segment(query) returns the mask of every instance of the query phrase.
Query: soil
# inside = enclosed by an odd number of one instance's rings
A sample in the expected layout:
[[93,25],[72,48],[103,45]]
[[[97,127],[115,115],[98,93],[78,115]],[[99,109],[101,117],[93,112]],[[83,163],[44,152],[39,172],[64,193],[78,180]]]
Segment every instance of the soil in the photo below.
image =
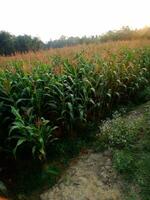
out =
[[41,200],[123,200],[122,193],[122,183],[120,178],[114,170],[112,166],[112,153],[108,150],[102,153],[96,153],[89,150],[86,155],[82,155],[77,159],[76,164],[74,161],[65,173],[55,186],[42,194],[41,195]]

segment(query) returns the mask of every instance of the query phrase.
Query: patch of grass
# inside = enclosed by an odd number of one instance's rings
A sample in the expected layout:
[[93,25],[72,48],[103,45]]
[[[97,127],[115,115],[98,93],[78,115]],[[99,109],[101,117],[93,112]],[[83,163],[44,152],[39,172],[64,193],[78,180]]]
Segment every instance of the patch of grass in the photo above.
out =
[[[105,135],[105,142],[107,146],[112,148],[114,153],[113,159],[113,163],[116,170],[121,174],[125,181],[125,184],[130,186],[131,189],[134,184],[138,189],[137,193],[141,198],[143,200],[149,200],[150,196],[150,125],[150,104],[148,104],[144,107],[143,105],[143,111],[140,107],[141,115],[137,116],[132,113],[130,114],[131,116],[125,118],[120,116],[115,117],[113,120],[107,122],[102,126],[101,131],[101,135],[103,139]],[[127,186],[126,186],[125,192],[128,200],[131,199],[137,199],[134,191],[127,189]]]
[[138,136],[138,131],[141,127],[143,122],[143,118],[141,117],[136,118],[136,121],[134,118],[130,119],[123,117],[119,113],[115,113],[113,116],[113,119],[108,119],[102,123],[101,127],[100,125],[100,131],[98,135],[97,133],[97,140],[95,144],[95,145],[97,148],[97,149],[111,148],[120,149],[129,147],[138,139],[137,134]]
[[116,150],[114,154],[114,165],[116,169],[117,169],[119,173],[127,175],[126,174],[134,175],[135,163],[134,155],[128,150]]

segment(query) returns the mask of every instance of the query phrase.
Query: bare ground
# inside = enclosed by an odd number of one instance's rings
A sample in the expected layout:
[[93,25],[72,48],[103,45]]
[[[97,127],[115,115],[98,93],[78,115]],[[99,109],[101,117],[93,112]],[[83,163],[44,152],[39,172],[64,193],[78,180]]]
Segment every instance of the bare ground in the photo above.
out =
[[42,200],[123,200],[122,194],[121,187],[122,189],[120,178],[114,170],[112,166],[112,155],[110,151],[106,151],[102,153],[96,153],[89,151],[86,155],[82,155],[78,158],[76,163],[71,164],[68,169],[59,181],[54,187],[45,192],[40,196]]

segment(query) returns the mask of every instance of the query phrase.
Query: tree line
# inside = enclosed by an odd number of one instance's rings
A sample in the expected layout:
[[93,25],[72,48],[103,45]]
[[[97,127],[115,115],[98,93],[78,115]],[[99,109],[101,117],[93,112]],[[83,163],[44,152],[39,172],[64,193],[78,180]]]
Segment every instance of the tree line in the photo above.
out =
[[11,55],[16,53],[17,52],[26,53],[24,52],[33,51],[38,51],[38,50],[43,48],[44,47],[44,43],[38,38],[36,37],[32,37],[28,35],[24,35],[16,36],[10,34],[10,33],[3,31],[1,31],[0,34],[0,55]]
[[55,40],[51,40],[46,43],[42,42],[39,38],[35,37],[32,37],[28,35],[23,35],[15,36],[9,33],[10,32],[2,31],[0,33],[0,55],[5,55],[3,56],[12,55],[16,53],[16,52],[25,53],[29,51],[37,51],[41,49],[57,48],[61,48],[67,46],[71,46],[79,44],[85,44],[103,42],[113,41],[122,40],[144,39],[150,39],[150,27],[146,27],[142,29],[138,29],[132,30],[127,26],[126,27],[122,27],[120,30],[110,31],[102,35],[98,35],[89,37],[83,36],[85,37],[69,37],[61,36],[59,39]]

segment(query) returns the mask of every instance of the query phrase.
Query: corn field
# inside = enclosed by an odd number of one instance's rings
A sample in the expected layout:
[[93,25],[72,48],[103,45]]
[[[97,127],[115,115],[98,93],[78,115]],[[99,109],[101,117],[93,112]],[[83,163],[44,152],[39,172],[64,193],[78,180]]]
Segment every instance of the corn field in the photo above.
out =
[[[53,54],[50,58],[36,59],[31,58],[29,63],[29,53],[28,58],[24,59],[18,57],[1,58],[0,83],[0,151],[17,158],[17,155],[26,153],[41,160],[46,158],[47,150],[50,145],[56,140],[61,140],[61,137],[68,137],[72,138],[80,136],[80,129],[86,126],[89,122],[93,122],[102,119],[112,112],[117,105],[126,103],[135,99],[140,92],[150,84],[150,48],[147,46],[138,46],[130,48],[126,46],[118,46],[117,50],[113,50],[113,44],[110,48],[105,48],[105,51],[101,51],[97,52],[94,48],[90,47],[90,51],[76,51],[68,53],[64,56],[57,54]],[[4,64],[5,68],[1,65]]]

